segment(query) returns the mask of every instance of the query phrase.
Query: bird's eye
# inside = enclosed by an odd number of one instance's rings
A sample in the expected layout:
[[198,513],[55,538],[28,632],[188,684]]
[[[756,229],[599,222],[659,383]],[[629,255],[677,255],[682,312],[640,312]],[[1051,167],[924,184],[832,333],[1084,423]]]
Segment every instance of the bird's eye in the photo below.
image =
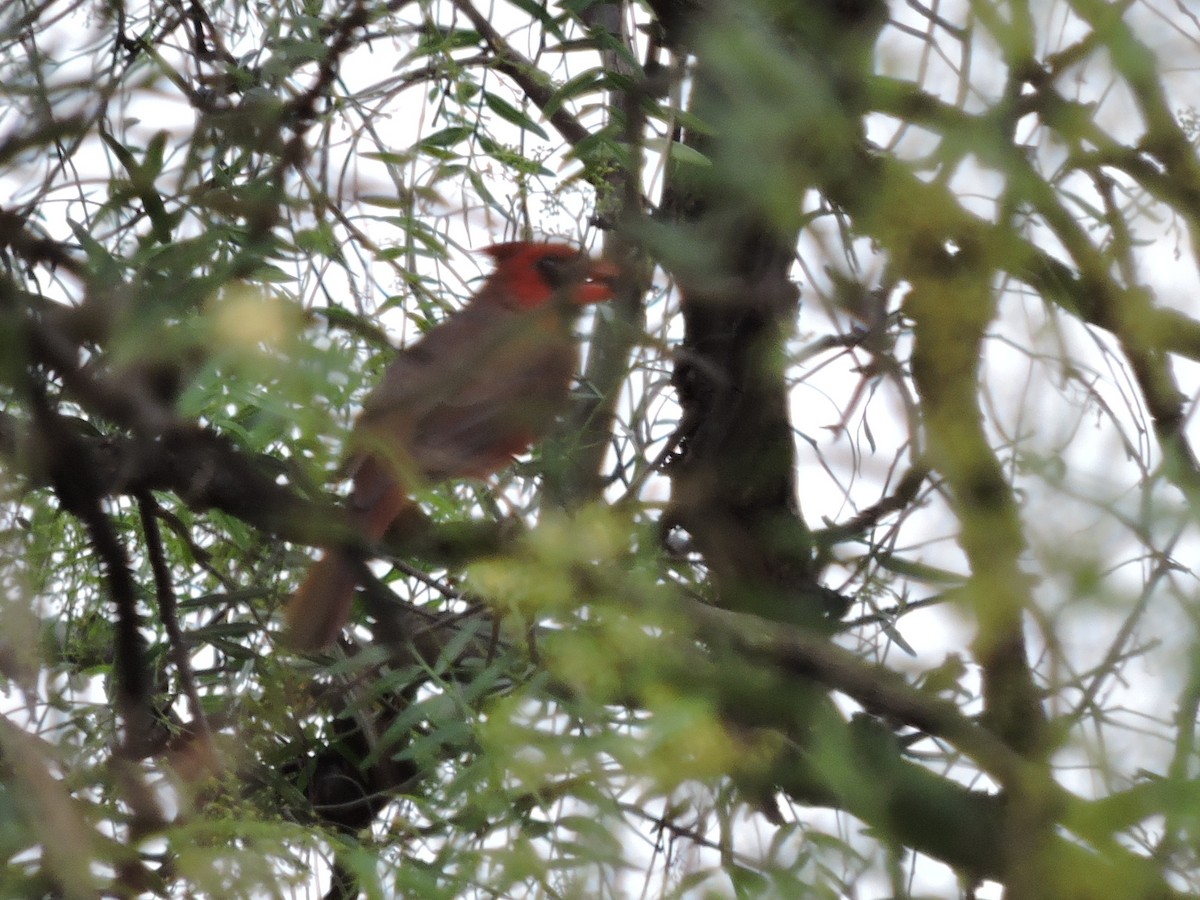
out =
[[535,266],[550,287],[554,289],[562,287],[568,279],[570,258],[554,256],[543,256],[536,261]]

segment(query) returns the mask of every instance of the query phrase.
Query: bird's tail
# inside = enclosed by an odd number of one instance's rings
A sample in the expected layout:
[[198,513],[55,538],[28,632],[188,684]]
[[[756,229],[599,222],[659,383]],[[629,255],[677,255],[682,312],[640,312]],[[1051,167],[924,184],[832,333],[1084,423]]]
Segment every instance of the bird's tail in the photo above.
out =
[[293,649],[302,652],[316,652],[322,650],[335,640],[348,619],[355,589],[358,581],[357,563],[345,550],[329,549],[322,558],[310,568],[304,581],[289,600],[285,613],[284,642]]
[[[355,589],[359,581],[359,566],[353,551],[332,546],[310,569],[303,582],[290,599],[285,612],[284,642],[298,652],[318,652],[333,643],[349,619]],[[354,474],[355,487],[350,499],[350,520],[357,532],[369,542],[377,543],[406,510],[417,510],[399,483],[373,455],[362,460]]]

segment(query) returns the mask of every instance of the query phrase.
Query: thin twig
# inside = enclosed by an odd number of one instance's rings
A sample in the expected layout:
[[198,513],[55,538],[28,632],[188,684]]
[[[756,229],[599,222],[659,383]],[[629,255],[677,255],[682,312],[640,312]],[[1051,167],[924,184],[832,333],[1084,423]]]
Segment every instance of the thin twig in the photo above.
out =
[[162,622],[166,631],[180,684],[188,700],[192,721],[202,740],[210,740],[211,736],[209,725],[199,695],[185,640],[179,623],[177,602],[157,520],[158,504],[149,492],[141,492],[137,498],[139,513],[155,582],[156,595]]

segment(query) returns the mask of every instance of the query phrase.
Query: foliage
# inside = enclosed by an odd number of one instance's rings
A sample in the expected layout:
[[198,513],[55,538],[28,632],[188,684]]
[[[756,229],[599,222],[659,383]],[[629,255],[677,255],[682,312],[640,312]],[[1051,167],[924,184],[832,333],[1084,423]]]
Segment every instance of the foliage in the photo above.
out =
[[[1200,472],[1191,413],[1199,363],[1200,168],[1193,83],[1200,28],[1184,7],[1159,0],[885,4],[884,0],[572,2],[89,3],[20,1],[0,7],[0,686],[0,896],[69,896],[355,896],[876,896],[1161,897],[1197,893],[1195,724],[1200,705],[1194,553]],[[333,493],[348,424],[392,352],[463,302],[483,270],[476,247],[535,234],[590,244],[623,265],[622,296],[586,323],[588,353],[570,412],[551,439],[489,482],[440,484],[420,493],[424,522],[386,540],[344,641],[326,657],[300,659],[279,644],[278,614],[315,548],[346,538]]]

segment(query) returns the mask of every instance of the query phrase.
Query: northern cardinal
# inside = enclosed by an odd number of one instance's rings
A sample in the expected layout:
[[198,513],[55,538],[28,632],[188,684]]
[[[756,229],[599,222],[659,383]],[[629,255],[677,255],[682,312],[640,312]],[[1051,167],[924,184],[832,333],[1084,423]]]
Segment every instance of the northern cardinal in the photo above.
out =
[[[545,434],[568,397],[570,381],[578,362],[578,347],[571,328],[581,306],[610,299],[616,268],[559,243],[509,242],[484,248],[497,266],[468,304],[400,353],[369,397],[351,434],[349,474],[354,478],[349,504],[352,522],[370,542],[378,541],[411,502],[410,490],[451,478],[484,477],[498,471]],[[285,641],[299,651],[316,651],[332,643],[347,620],[357,580],[355,555],[345,548],[328,548],[289,601],[285,616]]]

